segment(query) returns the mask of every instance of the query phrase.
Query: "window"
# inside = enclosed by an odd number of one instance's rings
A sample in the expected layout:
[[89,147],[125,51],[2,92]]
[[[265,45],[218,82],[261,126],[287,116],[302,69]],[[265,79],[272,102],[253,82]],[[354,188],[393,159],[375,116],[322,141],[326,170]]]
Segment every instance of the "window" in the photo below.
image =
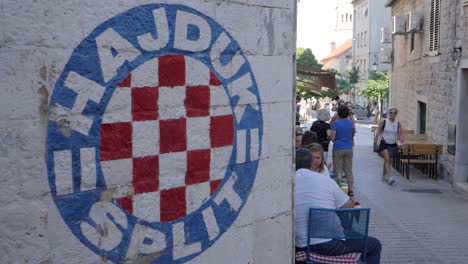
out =
[[440,0],[431,0],[430,29],[430,36],[429,51],[431,52],[438,53],[439,48],[440,22]]
[[413,53],[415,48],[415,33],[413,32],[411,33],[410,46],[410,53]]
[[367,35],[367,31],[365,31],[364,34],[364,46],[366,47],[368,42]]

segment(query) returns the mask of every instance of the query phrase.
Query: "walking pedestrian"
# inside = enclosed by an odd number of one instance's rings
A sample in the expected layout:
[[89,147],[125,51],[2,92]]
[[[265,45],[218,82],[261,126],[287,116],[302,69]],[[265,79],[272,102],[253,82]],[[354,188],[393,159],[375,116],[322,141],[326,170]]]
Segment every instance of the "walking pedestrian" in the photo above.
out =
[[388,114],[389,112],[389,119],[384,119],[380,122],[377,134],[376,135],[374,143],[378,146],[378,150],[382,155],[384,159],[384,163],[382,179],[385,183],[386,182],[391,185],[395,183],[395,179],[391,175],[391,158],[395,157],[398,153],[398,141],[404,142],[404,139],[400,122],[395,119],[399,111],[395,108],[390,108]]
[[353,121],[349,119],[349,109],[346,105],[338,107],[338,118],[331,127],[330,134],[330,140],[334,142],[332,155],[333,159],[335,174],[338,181],[342,181],[344,175],[346,175],[346,179],[348,186],[348,194],[350,197],[354,197],[353,188],[353,173],[352,169],[353,159],[354,132],[355,130]]
[[318,142],[322,147],[324,152],[324,156],[325,162],[327,161],[329,145],[330,141],[327,132],[331,127],[328,121],[330,118],[330,111],[327,109],[321,109],[318,114],[318,120],[313,122],[312,127],[311,125],[310,131],[312,131],[316,133],[318,138]]

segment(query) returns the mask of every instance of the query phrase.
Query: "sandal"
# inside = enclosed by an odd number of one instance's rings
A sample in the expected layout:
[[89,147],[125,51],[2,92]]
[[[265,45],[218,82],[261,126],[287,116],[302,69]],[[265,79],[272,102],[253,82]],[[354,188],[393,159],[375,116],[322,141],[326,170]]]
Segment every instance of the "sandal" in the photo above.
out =
[[353,197],[354,195],[353,191],[349,191],[348,194],[349,197]]

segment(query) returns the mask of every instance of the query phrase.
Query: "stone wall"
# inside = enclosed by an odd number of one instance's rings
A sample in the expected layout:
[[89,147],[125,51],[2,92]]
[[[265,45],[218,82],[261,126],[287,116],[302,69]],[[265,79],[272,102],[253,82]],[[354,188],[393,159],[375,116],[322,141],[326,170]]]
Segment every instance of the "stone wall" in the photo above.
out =
[[423,16],[422,32],[414,34],[414,50],[410,51],[411,39],[411,34],[393,35],[394,59],[392,70],[390,103],[399,109],[398,118],[407,129],[418,130],[418,101],[426,103],[426,131],[431,141],[444,145],[444,154],[441,158],[441,163],[439,169],[440,174],[452,183],[453,179],[453,168],[454,156],[446,152],[447,136],[447,127],[449,122],[456,122],[457,107],[456,92],[457,61],[452,60],[452,49],[459,44],[463,38],[462,28],[463,19],[461,4],[456,1],[441,1],[440,34],[439,54],[429,54],[430,7],[430,2],[421,0],[415,1],[402,1],[396,1],[392,8],[392,15],[403,15],[411,11],[416,11]]
[[1,181],[0,230],[1,263],[214,263],[291,263],[293,250],[293,164],[294,65],[296,1],[271,0],[139,1],[26,1],[2,1],[0,16],[2,31],[0,42],[0,78],[2,82],[0,122],[0,177]]

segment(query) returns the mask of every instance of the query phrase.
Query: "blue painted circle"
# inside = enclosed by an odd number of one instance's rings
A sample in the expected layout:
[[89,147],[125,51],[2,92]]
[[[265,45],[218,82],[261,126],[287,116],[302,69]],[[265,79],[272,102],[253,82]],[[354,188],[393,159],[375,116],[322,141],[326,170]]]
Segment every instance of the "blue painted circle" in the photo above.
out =
[[[259,160],[250,158],[250,141],[254,137],[247,132],[246,145],[241,153],[247,153],[246,162],[237,165],[236,156],[239,150],[237,131],[258,131],[258,153],[254,153],[259,158],[262,151],[263,119],[259,93],[255,78],[248,62],[239,45],[222,26],[209,17],[191,8],[182,5],[153,4],[136,7],[120,14],[100,25],[80,43],[73,53],[56,83],[50,102],[51,109],[57,106],[70,110],[79,101],[77,93],[65,85],[66,78],[73,72],[106,88],[99,102],[88,101],[84,109],[80,114],[93,122],[87,134],[76,130],[66,116],[61,120],[54,119],[50,112],[47,133],[46,161],[51,192],[59,212],[72,232],[83,244],[96,253],[114,262],[120,262],[126,258],[134,230],[137,224],[156,230],[165,235],[166,248],[152,259],[152,263],[183,263],[195,257],[213,245],[223,233],[229,229],[245,204],[250,193],[256,176]],[[116,225],[121,235],[121,241],[117,246],[109,250],[105,250],[94,244],[83,234],[81,226],[84,222],[94,227],[95,225],[89,214],[93,205],[102,200],[104,191],[108,190],[103,174],[99,157],[100,129],[103,114],[117,86],[130,72],[149,60],[161,56],[171,54],[180,54],[193,57],[205,64],[209,69],[215,73],[222,84],[230,101],[233,112],[235,134],[233,149],[223,180],[217,192],[198,209],[183,218],[170,222],[146,222],[123,210],[127,218],[125,226],[119,225],[112,216],[104,215]],[[142,53],[133,60],[125,62],[117,71],[116,75],[108,81],[104,80],[96,42],[96,38],[108,29],[112,29]],[[212,40],[208,49],[201,52],[191,52],[174,48],[174,36],[176,15],[177,11],[183,11],[197,16],[207,22],[211,30]],[[221,56],[221,63],[227,63],[237,51],[245,60],[239,71],[227,80],[213,67],[209,53],[215,41],[224,32],[231,42]],[[146,51],[140,46],[137,37],[150,32],[154,38],[158,35],[152,12],[159,8],[163,8],[167,16],[169,39],[167,46],[155,51]],[[239,101],[239,96],[229,94],[228,84],[245,75],[249,75],[253,83],[248,90],[257,100],[256,107],[246,107],[242,116],[236,116],[235,109]],[[80,150],[86,148],[96,150],[96,188],[82,191],[80,187],[81,177]],[[59,152],[71,154],[70,171],[69,173],[73,187],[68,194],[57,193],[54,156]],[[175,260],[172,246],[174,242],[173,225],[183,223],[185,227],[184,238],[187,244],[199,243],[200,250],[190,255]],[[233,210],[227,200],[218,204],[213,201],[229,180],[234,181],[233,190],[242,201],[239,210]],[[202,211],[208,207],[212,207],[220,234],[210,240],[203,218]],[[192,32],[186,39],[198,39],[200,33],[197,27],[189,25],[188,30]]]

